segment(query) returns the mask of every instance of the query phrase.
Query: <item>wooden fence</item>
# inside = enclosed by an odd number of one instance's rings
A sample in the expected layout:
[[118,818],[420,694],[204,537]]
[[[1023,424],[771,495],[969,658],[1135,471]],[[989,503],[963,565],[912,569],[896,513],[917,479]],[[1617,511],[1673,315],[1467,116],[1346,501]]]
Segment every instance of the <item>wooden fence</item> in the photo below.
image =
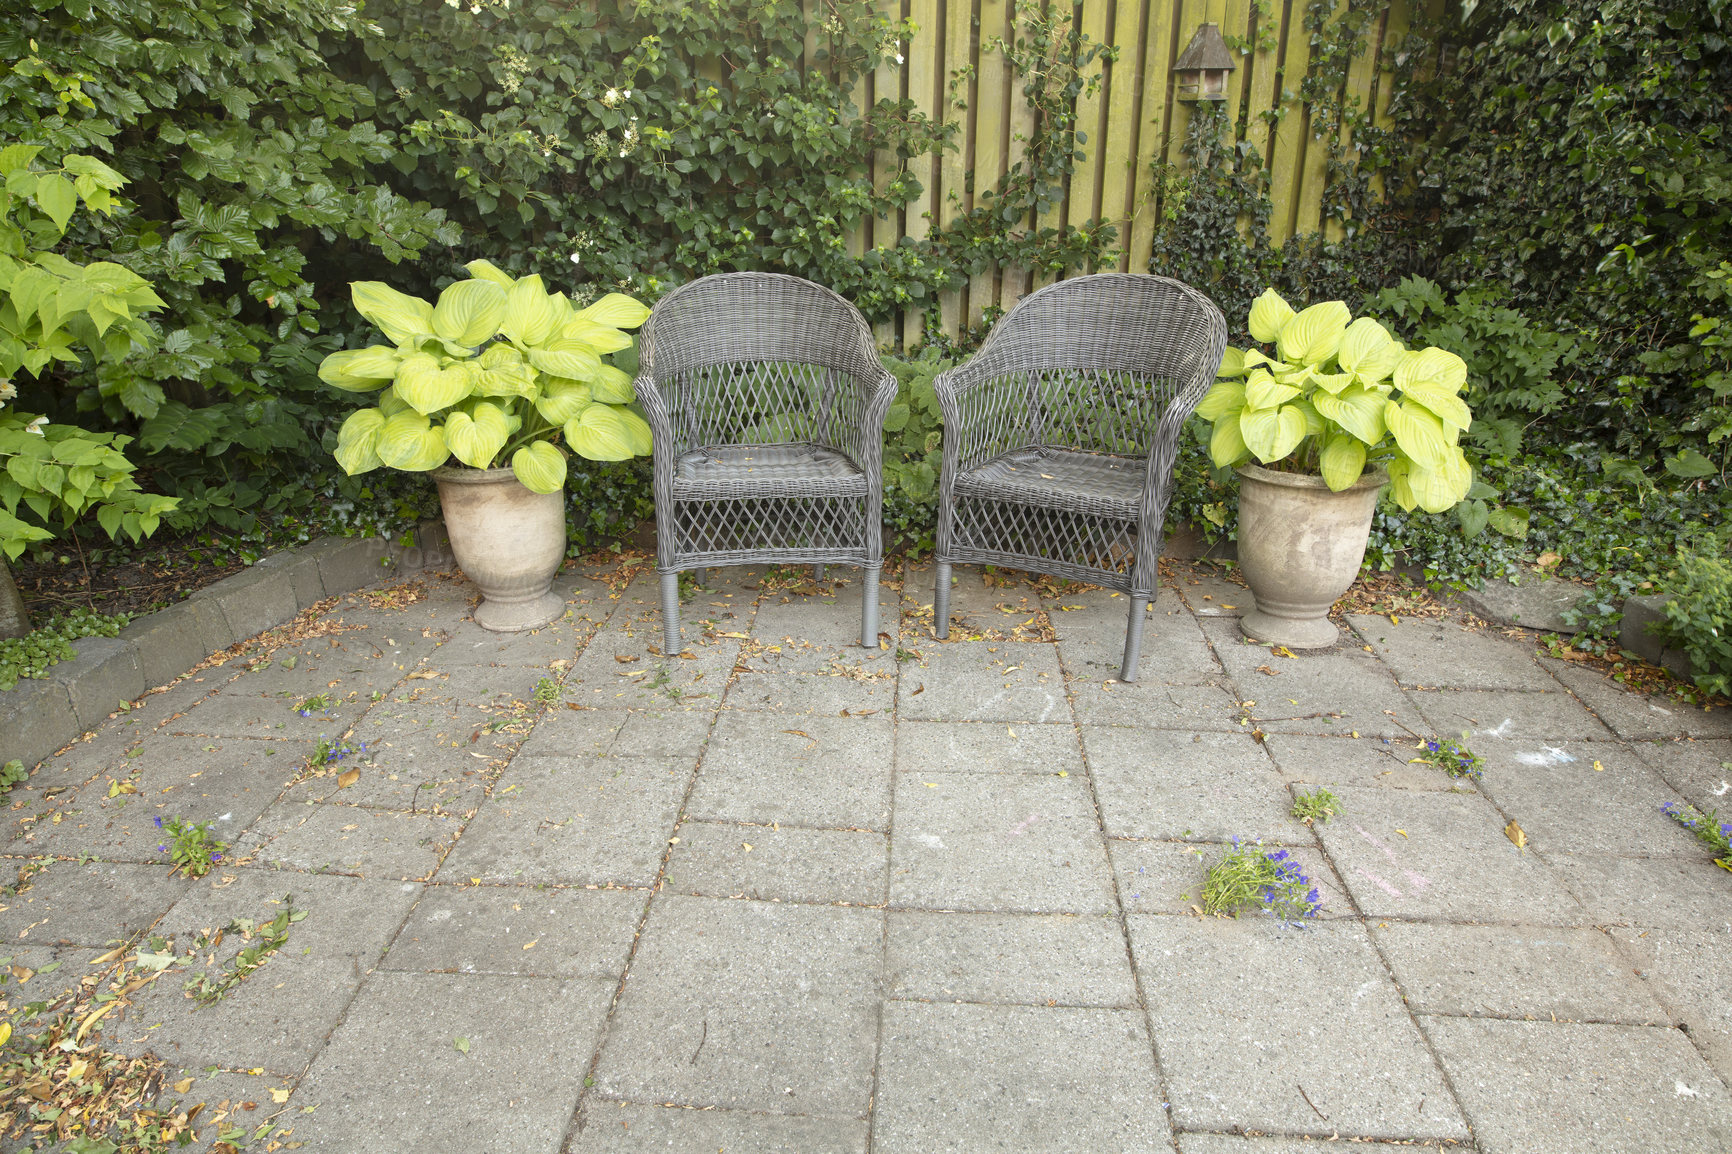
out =
[[[1079,0],[1074,9],[1078,26],[1091,40],[1119,47],[1118,61],[1096,63],[1104,74],[1097,94],[1079,99],[1079,129],[1087,134],[1086,156],[1069,178],[1062,201],[1038,222],[1043,226],[1102,219],[1119,227],[1121,271],[1146,271],[1160,210],[1160,167],[1178,165],[1191,105],[1174,99],[1171,66],[1202,22],[1215,22],[1226,35],[1275,46],[1241,54],[1229,81],[1228,123],[1238,125],[1242,108],[1250,112],[1239,140],[1250,139],[1264,158],[1271,179],[1272,233],[1276,240],[1320,229],[1327,147],[1311,138],[1309,110],[1296,98],[1309,61],[1310,35],[1303,26],[1306,0],[1274,0],[1269,6],[1278,25],[1273,37],[1261,34],[1254,0]],[[924,113],[959,125],[958,150],[921,160],[924,194],[897,217],[871,220],[850,237],[851,252],[896,244],[904,234],[919,237],[970,208],[977,193],[994,188],[1016,159],[1033,122],[1021,79],[992,43],[1014,36],[1015,0],[882,0],[889,15],[913,19],[919,33],[904,49],[905,64],[880,66],[862,95],[868,100],[909,97]],[[1044,280],[1012,267],[975,275],[963,290],[939,298],[941,327],[955,336],[963,323],[978,325],[988,306],[1006,307]],[[1344,92],[1384,119],[1391,86],[1379,67],[1384,46],[1398,44],[1408,28],[1408,5],[1395,0],[1366,34],[1370,42],[1348,72]],[[919,334],[923,313],[917,309],[878,327],[881,342]],[[893,158],[885,156],[873,176],[881,183],[889,178]],[[1279,107],[1285,111],[1273,128],[1261,114]]]

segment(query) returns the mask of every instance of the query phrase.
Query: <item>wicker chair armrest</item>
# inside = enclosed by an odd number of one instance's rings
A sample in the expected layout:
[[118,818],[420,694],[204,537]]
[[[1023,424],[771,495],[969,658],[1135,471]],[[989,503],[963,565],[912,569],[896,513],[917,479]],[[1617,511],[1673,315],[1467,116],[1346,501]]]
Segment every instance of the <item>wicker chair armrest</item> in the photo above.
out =
[[648,372],[639,374],[634,383],[636,398],[650,426],[653,438],[655,467],[659,470],[665,467],[671,470],[673,461],[687,448],[679,442],[664,398],[652,375]]
[[1218,355],[1179,390],[1168,404],[1157,424],[1149,445],[1142,508],[1144,524],[1158,526],[1163,521],[1170,498],[1179,445],[1185,425],[1213,383],[1221,359]]
[[961,471],[972,470],[995,456],[1021,446],[1026,439],[1018,424],[1025,406],[997,399],[1002,392],[1022,393],[1027,383],[1002,371],[992,371],[978,358],[939,374],[932,382],[940,407],[944,432],[943,457],[946,467]]

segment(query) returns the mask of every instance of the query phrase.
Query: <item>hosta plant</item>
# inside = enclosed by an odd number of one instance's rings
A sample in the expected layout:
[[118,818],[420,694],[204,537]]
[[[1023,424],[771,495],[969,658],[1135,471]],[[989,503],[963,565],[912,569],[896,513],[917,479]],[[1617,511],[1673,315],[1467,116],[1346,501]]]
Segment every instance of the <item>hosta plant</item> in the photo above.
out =
[[1277,470],[1318,474],[1333,491],[1344,491],[1360,479],[1367,467],[1382,468],[1389,476],[1391,496],[1402,508],[1441,512],[1459,504],[1473,485],[1473,474],[1458,441],[1473,419],[1460,394],[1468,372],[1461,357],[1439,348],[1408,350],[1372,318],[1353,319],[1342,301],[1321,303],[1297,312],[1271,289],[1253,303],[1248,331],[1267,348],[1227,349],[1217,381],[1195,412],[1213,425],[1208,450],[1217,467],[1239,466],[1253,460]]
[[514,279],[484,260],[466,266],[472,277],[445,288],[435,303],[402,294],[377,281],[352,284],[355,309],[380,329],[390,343],[330,354],[320,365],[320,379],[341,390],[377,394],[377,405],[351,414],[341,427],[335,458],[350,475],[385,466],[410,471],[430,471],[453,459],[476,470],[510,465],[519,481],[536,493],[552,493],[564,487],[567,471],[564,448],[590,460],[619,461],[651,452],[651,433],[647,422],[630,407],[635,398],[631,376],[603,358],[632,346],[628,332],[648,318],[648,308],[626,296],[613,293],[578,311],[562,293],[548,293],[538,275]]

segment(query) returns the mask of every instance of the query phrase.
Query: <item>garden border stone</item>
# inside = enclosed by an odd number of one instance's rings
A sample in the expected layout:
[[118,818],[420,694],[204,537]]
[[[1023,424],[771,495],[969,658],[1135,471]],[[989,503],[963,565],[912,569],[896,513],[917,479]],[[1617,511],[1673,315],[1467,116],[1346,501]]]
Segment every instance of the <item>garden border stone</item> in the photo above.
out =
[[1660,594],[1628,597],[1624,604],[1619,636],[1620,646],[1667,670],[1682,680],[1690,681],[1692,671],[1688,656],[1682,651],[1669,647],[1662,638],[1651,631],[1651,626],[1666,620],[1665,607],[1671,595]]
[[171,682],[213,654],[287,621],[316,602],[398,575],[447,566],[454,561],[441,519],[421,522],[408,545],[386,538],[325,538],[264,558],[246,570],[202,588],[182,602],[133,621],[115,638],[86,638],[72,643],[77,656],[52,668],[47,679],[22,679],[14,689],[0,692],[0,764],[17,758],[30,769],[82,734],[98,727],[121,702],[135,700],[150,688]]

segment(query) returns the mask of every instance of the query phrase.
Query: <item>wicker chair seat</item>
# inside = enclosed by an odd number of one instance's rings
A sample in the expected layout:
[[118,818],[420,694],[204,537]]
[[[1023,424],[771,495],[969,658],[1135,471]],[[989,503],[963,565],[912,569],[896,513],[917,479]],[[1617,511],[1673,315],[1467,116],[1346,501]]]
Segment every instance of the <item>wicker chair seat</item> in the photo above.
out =
[[1098,515],[1129,520],[1137,520],[1146,471],[1145,460],[1048,448],[1025,448],[1000,455],[973,470],[957,473],[954,489],[957,498],[976,497],[1056,508],[1069,506]]
[[868,489],[865,473],[843,453],[809,444],[707,446],[681,455],[674,466],[673,494],[676,499],[721,500],[784,496],[796,490],[801,497],[821,498],[866,497]]

